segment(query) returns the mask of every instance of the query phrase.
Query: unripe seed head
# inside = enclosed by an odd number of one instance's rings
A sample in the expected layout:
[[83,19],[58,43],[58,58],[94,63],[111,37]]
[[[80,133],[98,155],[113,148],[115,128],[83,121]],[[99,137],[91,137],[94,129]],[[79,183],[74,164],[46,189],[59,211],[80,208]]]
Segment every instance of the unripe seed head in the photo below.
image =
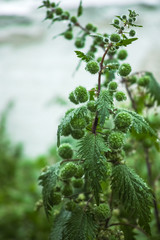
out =
[[127,99],[125,94],[123,92],[119,91],[117,93],[116,91],[115,97],[117,101],[123,101]]
[[119,51],[117,57],[119,58],[117,59],[124,60],[127,58],[128,54],[126,50],[123,49]]
[[130,127],[132,124],[132,118],[130,114],[125,112],[121,112],[117,114],[114,121],[115,125],[117,129],[123,132],[127,132],[127,131]]
[[116,43],[120,41],[120,39],[121,39],[119,34],[114,33],[110,36],[110,40],[113,42],[117,42]]
[[122,148],[124,144],[124,134],[120,132],[113,132],[109,135],[108,140],[109,144],[112,149],[117,150]]
[[72,158],[73,154],[73,151],[71,145],[67,143],[64,143],[63,145],[62,143],[58,149],[58,152],[59,156],[63,158],[64,159],[68,159]]
[[89,61],[87,64],[85,69],[91,73],[91,74],[95,74],[98,73],[99,69],[99,64],[95,61]]
[[122,76],[128,76],[132,70],[131,66],[129,65],[131,64],[125,63],[123,64],[119,67],[119,74]]
[[87,101],[88,99],[88,93],[86,89],[87,88],[85,88],[81,86],[80,86],[76,88],[74,92],[76,98],[78,102],[83,103]]
[[61,170],[60,175],[62,179],[67,179],[72,177],[76,174],[77,170],[77,167],[74,163],[70,162],[66,164]]

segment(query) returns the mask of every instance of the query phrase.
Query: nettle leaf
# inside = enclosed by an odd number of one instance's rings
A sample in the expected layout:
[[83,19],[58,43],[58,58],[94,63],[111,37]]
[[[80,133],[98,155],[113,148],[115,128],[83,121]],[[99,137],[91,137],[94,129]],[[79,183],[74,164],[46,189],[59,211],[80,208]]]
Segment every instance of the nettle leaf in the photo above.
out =
[[106,90],[102,90],[100,93],[99,97],[97,101],[97,107],[98,115],[100,119],[100,125],[102,125],[103,126],[105,122],[107,116],[107,118],[108,118],[110,114],[110,110],[114,109],[113,108],[113,97],[110,93],[110,92]]
[[97,228],[96,224],[92,215],[80,208],[77,208],[72,214],[65,226],[64,235],[64,239],[67,240],[92,240],[96,239],[96,236]]
[[80,2],[77,12],[77,16],[80,17],[83,13],[83,11],[82,0],[80,0]]
[[138,38],[132,38],[128,39],[122,40],[120,42],[115,45],[117,46],[125,46],[129,45],[134,41],[138,40]]
[[154,99],[155,100],[157,101],[158,105],[160,105],[160,84],[157,82],[152,73],[148,72],[145,72],[145,75],[148,75],[150,77],[150,81],[147,87],[148,91]]
[[147,133],[148,133],[152,136],[156,137],[157,139],[157,135],[156,132],[152,129],[147,121],[145,121],[145,119],[141,116],[135,112],[129,110],[123,109],[118,109],[117,113],[118,112],[123,112],[121,111],[129,113],[132,117],[132,127],[131,127],[137,134],[144,133],[142,134]]
[[106,179],[107,175],[107,171],[105,163],[106,161],[104,156],[104,152],[106,152],[110,150],[106,145],[104,140],[101,136],[97,134],[97,135],[90,133],[89,133],[81,139],[78,145],[79,147],[78,153],[84,161],[84,165],[86,173],[86,175],[88,178],[90,182],[92,188],[94,192],[97,203],[98,205],[99,203],[99,192],[101,191],[101,187],[100,182]]
[[43,187],[42,190],[43,203],[44,207],[47,217],[49,217],[50,213],[51,208],[52,210],[53,205],[52,201],[53,197],[53,191],[54,187],[56,184],[58,177],[58,175],[60,167],[60,163],[57,163],[50,167],[47,171],[42,173],[39,178],[39,184]]
[[77,56],[77,57],[86,62],[89,62],[92,58],[91,57],[84,54],[83,52],[79,51],[75,51],[75,52]]
[[75,115],[83,118],[83,117],[87,116],[88,111],[86,106],[82,106],[78,108],[76,108],[71,112],[65,116],[64,117],[61,121],[60,125],[58,126],[57,137],[57,145],[59,148],[60,142],[60,138],[63,128],[65,128],[70,122]]
[[49,240],[62,240],[63,238],[63,234],[65,226],[65,225],[67,222],[71,214],[69,211],[62,210],[55,218],[53,222],[53,224],[51,228],[51,232],[50,235]]
[[150,230],[149,223],[151,219],[151,215],[150,208],[152,205],[153,195],[152,197],[151,191],[144,181],[131,169],[125,165],[124,164],[120,164],[113,167],[112,176],[112,180],[111,184],[113,193],[117,197],[124,208],[130,219],[131,217],[138,220],[138,224],[148,233],[150,233]]

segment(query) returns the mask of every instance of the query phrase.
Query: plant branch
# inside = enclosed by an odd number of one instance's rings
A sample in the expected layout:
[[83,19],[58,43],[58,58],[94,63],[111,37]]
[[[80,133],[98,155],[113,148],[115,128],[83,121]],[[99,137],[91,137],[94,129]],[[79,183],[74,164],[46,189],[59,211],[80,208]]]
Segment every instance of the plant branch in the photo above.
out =
[[124,78],[123,77],[122,81],[125,85],[126,90],[131,101],[132,107],[135,111],[137,111],[137,107],[132,95],[130,90],[126,79]]

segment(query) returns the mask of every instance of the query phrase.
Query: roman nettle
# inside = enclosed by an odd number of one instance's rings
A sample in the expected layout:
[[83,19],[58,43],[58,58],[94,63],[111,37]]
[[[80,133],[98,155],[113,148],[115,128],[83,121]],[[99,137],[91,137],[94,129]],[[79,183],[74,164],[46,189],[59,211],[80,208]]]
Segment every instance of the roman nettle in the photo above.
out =
[[[66,25],[66,30],[58,36],[74,42],[74,48],[81,48],[85,47],[87,39],[91,38],[91,44],[85,53],[76,50],[75,52],[80,61],[77,70],[83,60],[86,65],[85,69],[88,73],[88,78],[92,80],[92,75],[97,75],[97,85],[87,89],[83,86],[79,86],[69,94],[69,99],[73,104],[73,108],[69,109],[64,115],[58,127],[57,138],[58,153],[62,160],[53,165],[41,174],[39,181],[42,186],[43,203],[47,217],[52,216],[52,225],[50,237],[51,240],[92,240],[115,239],[124,239],[131,240],[135,239],[135,231],[139,231],[147,237],[150,233],[150,228],[149,224],[151,216],[150,208],[152,204],[153,200],[152,192],[140,176],[135,173],[128,165],[127,158],[125,152],[127,142],[130,138],[134,139],[139,136],[152,138],[152,142],[157,147],[157,134],[143,117],[136,112],[136,105],[128,87],[137,83],[139,88],[147,89],[147,93],[158,100],[153,89],[152,76],[146,72],[134,74],[129,62],[120,62],[126,60],[128,54],[125,48],[138,39],[134,28],[142,26],[136,24],[138,14],[134,11],[130,10],[128,15],[116,16],[111,25],[113,26],[113,33],[99,33],[98,28],[91,23],[87,23],[85,27],[81,25],[79,19],[83,12],[82,2],[81,0],[77,12],[77,16],[72,16],[69,12],[62,9],[59,2],[43,1],[42,7],[47,9],[46,19],[54,23],[63,21]],[[127,98],[126,93],[118,89],[121,82],[125,84],[131,104],[129,108],[120,108],[119,102],[124,102]],[[99,49],[104,52],[99,56]],[[63,143],[60,142],[63,137]]]

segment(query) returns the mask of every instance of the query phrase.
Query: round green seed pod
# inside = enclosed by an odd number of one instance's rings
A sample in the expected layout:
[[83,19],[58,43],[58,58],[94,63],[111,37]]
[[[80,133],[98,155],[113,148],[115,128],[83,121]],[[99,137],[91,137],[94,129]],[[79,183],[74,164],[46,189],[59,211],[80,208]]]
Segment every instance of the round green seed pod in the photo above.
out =
[[135,30],[130,30],[129,35],[129,36],[134,37],[136,33]]
[[128,76],[132,70],[131,66],[129,65],[131,64],[125,63],[121,65],[120,64],[119,70],[119,74],[122,76]]
[[70,16],[70,13],[68,11],[64,11],[66,12],[63,12],[61,16],[62,20],[68,20]]
[[117,58],[121,60],[125,60],[127,58],[128,54],[126,50],[122,49],[118,52]]
[[81,188],[83,185],[83,179],[79,178],[81,179],[76,178],[72,180],[73,187],[76,188]]
[[75,117],[72,118],[70,123],[73,129],[82,129],[86,127],[86,120],[84,118],[80,118],[75,116]]
[[139,86],[141,86],[145,87],[149,84],[150,80],[150,77],[148,76],[144,76],[140,78],[139,78],[137,82]]
[[70,197],[73,193],[73,189],[72,189],[71,185],[68,184],[64,185],[64,186],[62,190],[62,194],[66,197]]
[[121,112],[117,114],[114,121],[115,125],[117,129],[123,132],[125,132],[131,127],[132,123],[132,118],[130,114],[126,112]]
[[101,204],[94,209],[94,213],[96,218],[101,221],[103,221],[111,216],[109,215],[111,214],[109,205],[105,203],[103,203]]
[[87,104],[88,111],[89,110],[92,112],[96,112],[96,106],[95,101],[91,100],[93,101],[89,101]]
[[71,162],[68,163],[61,169],[60,176],[62,179],[67,179],[72,177],[76,174],[77,170],[77,168],[76,164],[75,164]]
[[62,8],[56,8],[55,12],[57,15],[61,15],[63,12]]
[[56,192],[57,193],[53,193],[52,200],[53,205],[57,205],[60,204],[61,200],[61,194]]
[[133,84],[137,82],[137,78],[134,74],[133,76],[131,76],[127,79],[129,83]]
[[108,87],[110,91],[115,91],[117,89],[118,85],[116,82],[110,82]]
[[71,22],[75,24],[76,22],[77,24],[77,18],[74,16],[72,16],[70,20],[71,20]]
[[84,130],[76,129],[71,131],[71,135],[74,139],[78,139],[77,140],[82,138],[83,137],[85,133]]
[[87,101],[88,101],[88,93],[85,87],[80,86],[76,88],[74,92],[76,98],[78,102],[83,103]]
[[58,149],[58,152],[59,156],[63,158],[64,159],[68,159],[72,158],[73,154],[73,151],[71,145],[67,143],[64,143],[63,145],[62,143]]
[[54,1],[52,4],[51,2],[51,6],[53,9],[56,5],[56,3]]
[[73,34],[71,30],[67,30],[64,34],[64,37],[69,40],[73,39]]
[[53,16],[53,12],[48,10],[46,13],[46,19],[52,19],[54,15]]
[[120,41],[121,39],[119,34],[113,33],[112,35],[111,33],[110,39],[112,42],[116,42],[116,43]]
[[89,23],[88,23],[85,28],[90,31],[93,29],[93,24]]
[[72,125],[68,124],[63,127],[61,135],[64,136],[69,136],[70,135],[72,131],[71,126]]
[[95,61],[89,61],[87,64],[85,69],[91,73],[91,74],[95,74],[99,72],[99,64]]
[[117,93],[116,91],[115,97],[117,101],[123,101],[127,99],[125,93],[124,93],[120,91],[118,91]]
[[81,47],[82,49],[85,45],[85,43],[84,39],[80,38],[77,38],[75,42],[75,46],[80,49]]
[[122,19],[127,19],[127,16],[126,15],[122,15]]
[[117,25],[119,25],[119,20],[118,19],[114,19],[113,23]]
[[73,212],[75,209],[77,205],[74,201],[70,201],[66,203],[65,209],[68,211]]
[[113,132],[108,136],[108,141],[110,146],[113,150],[117,150],[122,148],[124,144],[124,134],[120,132],[115,132],[117,131]]
[[69,100],[73,103],[77,105],[79,103],[75,96],[74,91],[72,91],[69,95]]
[[77,165],[77,170],[74,176],[76,178],[81,178],[84,174],[84,169],[81,165]]

